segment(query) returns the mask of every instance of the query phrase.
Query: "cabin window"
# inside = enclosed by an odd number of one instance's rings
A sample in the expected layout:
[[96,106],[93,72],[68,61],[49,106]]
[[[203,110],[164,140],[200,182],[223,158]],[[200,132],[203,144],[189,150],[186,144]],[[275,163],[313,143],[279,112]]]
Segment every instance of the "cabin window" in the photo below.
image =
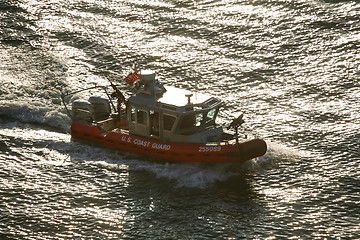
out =
[[138,124],[147,125],[147,112],[142,110],[137,110],[137,122]]
[[159,112],[155,112],[154,110],[150,110],[149,112],[150,128],[150,135],[157,136],[159,136]]
[[198,127],[200,126],[203,120],[203,113],[198,113],[196,114],[195,115],[195,126]]
[[185,115],[182,119],[179,127],[180,129],[184,129],[189,128],[193,126],[194,126],[195,120],[195,119],[194,115]]
[[164,114],[163,117],[164,125],[164,129],[168,131],[171,131],[176,119],[176,117]]
[[206,118],[206,122],[207,124],[213,122],[215,120],[216,112],[216,108],[212,109],[207,113]]
[[201,124],[203,121],[204,117],[203,113],[196,113],[198,114],[193,114],[185,115],[182,119],[179,126],[179,131],[185,133],[190,133],[196,131],[196,128],[201,126]]
[[135,123],[135,119],[136,109],[133,107],[131,107],[130,112],[130,118],[131,122]]

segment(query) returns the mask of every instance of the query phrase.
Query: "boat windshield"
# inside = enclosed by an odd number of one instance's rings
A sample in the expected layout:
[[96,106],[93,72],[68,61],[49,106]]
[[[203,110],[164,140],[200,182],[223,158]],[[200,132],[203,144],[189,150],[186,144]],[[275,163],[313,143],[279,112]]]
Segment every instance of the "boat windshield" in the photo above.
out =
[[206,118],[206,124],[208,124],[215,121],[215,118],[217,109],[215,108],[213,109],[212,109],[207,113]]
[[206,127],[215,125],[215,121],[217,110],[217,108],[213,108],[215,109],[212,109],[207,112],[200,112],[193,114],[187,114],[182,117],[180,121],[179,126],[176,131],[181,134],[191,134],[196,132],[200,129]]

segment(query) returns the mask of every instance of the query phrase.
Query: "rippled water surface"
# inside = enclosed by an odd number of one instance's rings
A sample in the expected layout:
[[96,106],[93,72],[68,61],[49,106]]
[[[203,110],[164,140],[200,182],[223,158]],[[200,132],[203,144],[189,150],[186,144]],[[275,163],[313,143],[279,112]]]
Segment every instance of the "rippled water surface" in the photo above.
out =
[[[288,0],[190,1],[161,0],[155,1],[87,0],[1,0],[0,6],[0,238],[5,239],[225,239],[356,239],[360,238],[360,167],[360,3],[355,0]],[[267,141],[269,148],[267,155],[242,165],[234,164],[209,165],[205,164],[167,164],[71,140],[69,133],[70,121],[61,103],[60,92],[106,83],[110,79],[126,87],[122,79],[134,61],[142,67],[155,70],[162,83],[215,95],[224,101],[219,120],[224,124],[244,112],[246,122],[243,131],[247,134],[259,136]]]

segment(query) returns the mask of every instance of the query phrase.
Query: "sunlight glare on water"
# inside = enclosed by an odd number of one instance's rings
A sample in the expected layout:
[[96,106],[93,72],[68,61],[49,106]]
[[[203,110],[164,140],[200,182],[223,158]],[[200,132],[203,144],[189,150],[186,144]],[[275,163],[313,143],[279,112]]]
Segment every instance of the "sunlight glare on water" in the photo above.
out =
[[[315,0],[257,1],[134,1],[23,0],[0,2],[0,200],[0,238],[21,239],[142,239],[214,238],[285,239],[358,239],[360,230],[358,224],[359,183],[360,75],[360,6],[358,1]],[[127,98],[131,90],[122,79],[134,62],[142,68],[156,71],[158,79],[164,84],[218,97],[224,103],[219,113],[219,124],[224,126],[243,113],[245,122],[240,134],[265,139],[269,148],[266,155],[242,165],[175,164],[163,163],[74,140],[70,136],[70,119],[61,103],[61,94],[82,88],[108,84],[110,79],[121,87]],[[88,99],[87,95],[78,94],[71,99]]]

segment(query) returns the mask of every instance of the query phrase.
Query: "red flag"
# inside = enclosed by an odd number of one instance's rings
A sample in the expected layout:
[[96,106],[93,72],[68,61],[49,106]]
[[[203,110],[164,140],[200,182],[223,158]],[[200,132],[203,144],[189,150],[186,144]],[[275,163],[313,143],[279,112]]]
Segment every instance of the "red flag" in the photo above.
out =
[[133,85],[134,82],[139,79],[138,74],[135,72],[131,71],[124,79],[129,85]]

